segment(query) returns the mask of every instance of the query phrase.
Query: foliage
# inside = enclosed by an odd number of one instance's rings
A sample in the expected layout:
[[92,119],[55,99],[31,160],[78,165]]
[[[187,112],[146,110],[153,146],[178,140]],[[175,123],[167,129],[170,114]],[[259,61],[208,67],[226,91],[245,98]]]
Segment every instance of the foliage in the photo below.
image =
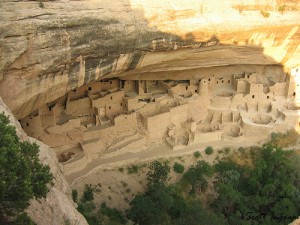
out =
[[227,156],[230,152],[232,150],[228,147],[225,147],[227,148],[224,148],[224,152]]
[[126,221],[122,215],[118,210],[114,208],[112,209],[108,207],[107,206],[105,203],[102,203],[101,205],[100,212],[103,213],[101,214],[106,216],[111,220],[109,221],[113,221],[121,224],[125,224],[126,222]]
[[151,184],[160,183],[164,183],[167,181],[170,171],[170,167],[167,162],[160,162],[156,160],[151,163],[149,167],[150,171],[147,174],[147,179],[150,185]]
[[190,167],[186,173],[184,174],[181,182],[185,187],[187,183],[188,184],[191,185],[191,189],[190,193],[192,194],[196,192],[196,191],[200,191],[200,192],[206,188],[208,184],[207,179],[207,177],[211,177],[213,174],[213,167],[206,162],[204,161],[198,161],[196,165]]
[[[180,182],[173,184],[166,184],[170,170],[167,162],[154,161],[149,165],[150,170],[148,174],[148,185],[144,194],[139,194],[129,203],[131,207],[127,212],[127,219],[118,210],[109,208],[103,203],[98,211],[92,201],[80,202],[79,209],[87,219],[90,224],[125,224],[128,218],[135,224],[152,225],[165,225],[169,224],[180,225],[200,225],[204,224],[225,225],[229,224],[256,225],[262,224],[271,225],[287,224],[300,214],[300,156],[270,144],[259,147],[244,149],[242,156],[253,161],[248,164],[238,164],[232,157],[224,158],[213,166],[204,161],[199,161],[184,173]],[[214,186],[207,190],[208,182]],[[201,191],[201,196],[193,194]]]
[[131,166],[127,168],[128,175],[129,174],[134,174],[138,173],[139,169],[140,168],[136,165],[131,165]]
[[15,220],[12,224],[13,225],[36,225],[36,223],[34,223],[30,217],[25,213],[21,213],[23,214],[19,214]]
[[[245,220],[249,216],[245,216],[250,212],[253,215],[266,215],[255,218],[257,220],[249,220],[250,224],[286,224],[289,222],[288,218],[295,218],[300,212],[300,184],[299,180],[300,176],[300,171],[296,170],[297,166],[299,168],[300,159],[292,152],[284,151],[280,148],[270,144],[265,144],[257,154],[253,155],[253,166],[249,167],[242,167],[236,164],[232,161],[221,162],[216,166],[216,170],[219,174],[216,189],[219,195],[212,205],[216,212],[220,212],[227,217],[228,221],[232,224]],[[274,219],[276,216],[287,217],[284,220]]]
[[72,192],[72,198],[74,202],[77,202],[78,196],[78,191],[75,189],[73,189]]
[[287,5],[286,4],[282,4],[284,5],[280,5],[278,8],[278,11],[282,13],[281,14],[285,13],[283,12],[286,11]]
[[194,152],[194,157],[197,158],[201,157],[201,153],[199,151],[195,151],[197,152]]
[[22,213],[29,205],[30,198],[40,198],[45,197],[48,191],[47,184],[51,182],[53,178],[49,166],[41,164],[38,157],[39,149],[38,145],[34,143],[33,144],[26,141],[20,141],[13,126],[9,125],[9,119],[2,113],[0,117],[0,175],[1,179],[0,184],[0,223],[4,223],[15,219],[17,215]]
[[95,187],[94,187],[91,185],[86,184],[85,187],[83,195],[81,199],[82,202],[85,202],[94,200],[94,195]]
[[296,145],[298,141],[299,135],[295,130],[291,130],[285,133],[271,133],[269,144],[275,145],[279,147],[287,147],[291,146]]
[[184,166],[182,164],[175,162],[173,166],[173,170],[177,173],[178,173],[182,174],[184,171]]
[[127,216],[133,221],[138,224],[148,225],[157,224],[173,224],[178,225],[193,224],[197,225],[216,224],[226,224],[221,221],[225,220],[212,212],[208,212],[203,208],[198,200],[189,200],[183,197],[178,188],[177,185],[173,185],[167,186],[161,183],[156,183],[156,184],[149,186],[145,194],[136,196],[130,204],[131,208]]
[[270,15],[270,13],[266,11],[262,10],[260,10],[261,15],[266,18],[268,18]]
[[206,147],[205,152],[207,155],[211,155],[213,152],[214,151],[212,147],[211,146],[207,146],[209,147]]
[[97,189],[97,188],[91,185],[85,185],[85,187],[83,195],[78,203],[78,210],[86,219],[89,225],[118,225],[125,224],[126,220],[118,210],[114,208],[112,209],[108,207],[105,203],[102,203],[101,207],[97,211],[97,208],[94,202],[93,203],[94,197],[94,193]]

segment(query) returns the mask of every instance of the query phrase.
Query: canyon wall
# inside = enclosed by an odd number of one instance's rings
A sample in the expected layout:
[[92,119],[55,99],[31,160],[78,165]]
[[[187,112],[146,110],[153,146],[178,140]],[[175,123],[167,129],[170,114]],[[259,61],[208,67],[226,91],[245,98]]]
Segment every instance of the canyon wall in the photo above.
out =
[[[264,2],[265,5],[271,5],[275,11],[270,11],[270,16],[266,18],[257,10],[240,11],[234,7],[241,2],[234,0],[216,3],[192,0],[184,1],[164,1],[126,0],[110,1],[106,0],[98,1],[50,1],[44,3],[44,8],[39,7],[39,3],[32,1],[11,1],[7,0],[0,2],[0,95],[18,119],[22,118],[42,106],[62,96],[70,90],[96,79],[111,77],[130,75],[134,76],[150,72],[156,78],[168,73],[167,78],[176,79],[180,76],[184,80],[184,75],[189,76],[196,74],[195,78],[200,78],[210,70],[215,70],[210,73],[220,73],[229,66],[254,66],[277,65],[289,68],[299,64],[300,52],[299,41],[300,34],[299,25],[300,17],[299,11],[287,11],[282,14],[276,11],[277,5],[275,1]],[[295,2],[296,10],[299,4]]]
[[28,140],[31,142],[36,142],[39,146],[39,155],[40,161],[44,164],[48,164],[54,177],[53,183],[55,184],[50,188],[46,198],[36,200],[32,200],[28,209],[26,210],[28,214],[36,224],[40,225],[45,224],[60,225],[69,223],[71,224],[86,225],[88,224],[83,216],[77,211],[76,206],[71,197],[71,190],[69,185],[65,179],[63,175],[62,166],[58,162],[57,158],[53,150],[48,146],[35,139],[28,137],[22,129],[18,121],[17,121],[12,113],[2,100],[0,97],[0,113],[4,112],[9,117],[11,124],[16,127],[17,134],[21,140]]

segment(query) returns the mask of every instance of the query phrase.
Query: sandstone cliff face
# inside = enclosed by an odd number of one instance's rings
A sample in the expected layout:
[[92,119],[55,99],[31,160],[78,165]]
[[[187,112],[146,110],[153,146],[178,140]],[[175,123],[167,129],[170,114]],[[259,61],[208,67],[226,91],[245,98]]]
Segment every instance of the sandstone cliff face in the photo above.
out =
[[[14,1],[1,1],[0,14],[0,59],[0,95],[19,120],[28,114],[63,95],[68,91],[91,81],[107,76],[123,76],[127,73],[136,74],[149,72],[156,68],[160,75],[164,72],[172,70],[177,72],[194,68],[204,67],[209,68],[227,65],[243,65],[252,64],[267,65],[282,64],[288,68],[299,63],[300,52],[299,43],[299,11],[286,12],[282,15],[272,11],[269,18],[264,18],[259,11],[246,11],[240,12],[232,7],[239,1],[226,1],[226,4],[191,0],[187,1],[164,1],[126,0],[110,1],[106,0],[98,1],[63,1],[45,2],[45,8],[40,8],[38,2]],[[218,42],[232,46],[218,50],[209,48],[202,52],[192,51],[188,48],[198,49],[207,45],[213,45]],[[270,4],[276,9],[276,4],[271,0],[265,4]],[[180,48],[182,52],[173,51]],[[168,53],[162,56],[161,51]],[[173,67],[179,63],[180,67]]]
[[51,148],[40,142],[32,138],[27,137],[27,136],[14,116],[2,100],[0,97],[0,113],[4,112],[5,114],[9,116],[12,125],[16,127],[17,133],[22,140],[28,140],[28,139],[32,142],[36,142],[40,146],[40,150],[39,157],[42,163],[49,165],[52,173],[54,177],[54,186],[50,188],[50,190],[47,195],[45,199],[33,200],[32,199],[30,207],[27,210],[28,215],[39,225],[51,224],[56,225],[60,225],[64,224],[68,221],[71,224],[86,225],[88,224],[83,216],[76,210],[75,205],[71,198],[71,192],[70,187],[63,175],[61,166],[58,162],[56,156],[54,152]]

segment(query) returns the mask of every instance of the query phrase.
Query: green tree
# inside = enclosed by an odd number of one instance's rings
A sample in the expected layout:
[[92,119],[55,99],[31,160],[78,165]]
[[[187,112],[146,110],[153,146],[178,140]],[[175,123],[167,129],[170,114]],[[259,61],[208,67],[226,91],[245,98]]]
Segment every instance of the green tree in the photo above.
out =
[[160,162],[156,160],[151,163],[149,167],[150,169],[150,170],[147,174],[147,178],[149,182],[149,184],[160,183],[165,183],[167,180],[169,176],[170,171],[170,167],[167,162]]
[[0,223],[7,223],[12,221],[28,207],[30,199],[35,198],[40,198],[45,197],[48,191],[47,184],[51,182],[53,178],[52,174],[50,172],[49,166],[41,164],[38,157],[39,148],[37,144],[26,141],[20,141],[13,126],[9,125],[9,119],[2,113],[0,116],[0,175],[1,179],[0,184]]
[[[246,151],[252,158],[252,162],[248,165],[241,166],[230,160],[221,162],[216,165],[216,171],[219,173],[216,188],[218,195],[217,199],[212,204],[212,208],[226,216],[230,224],[264,224],[268,225],[285,224],[292,222],[286,219],[282,220],[274,219],[274,217],[288,217],[293,218],[299,215],[300,211],[300,173],[299,169],[300,161],[299,157],[294,152],[288,151],[284,151],[280,148],[271,144],[267,144],[253,151]],[[243,217],[247,218],[249,212],[253,215],[266,215],[253,220],[243,220]]]
[[157,207],[153,201],[150,196],[144,195],[138,195],[130,202],[131,208],[129,213],[128,214],[128,218],[134,221],[138,224],[148,225],[155,224],[160,224],[160,223],[162,219],[162,215],[161,210]]
[[196,165],[195,166],[191,166],[188,170],[183,176],[182,183],[187,183],[191,185],[192,185],[191,193],[194,193],[197,188],[200,192],[207,187],[208,183],[207,181],[207,177],[211,177],[213,174],[213,167],[206,162],[204,161],[198,161]]

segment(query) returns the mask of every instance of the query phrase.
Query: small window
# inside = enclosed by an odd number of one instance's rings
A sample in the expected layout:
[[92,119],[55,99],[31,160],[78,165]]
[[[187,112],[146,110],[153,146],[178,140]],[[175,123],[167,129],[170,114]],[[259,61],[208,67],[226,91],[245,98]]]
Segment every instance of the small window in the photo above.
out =
[[26,126],[29,126],[29,123],[27,121]]
[[224,80],[222,80],[222,83],[224,83]]
[[197,91],[198,90],[195,90],[195,94]]
[[120,107],[121,106],[124,104],[120,103]]
[[228,80],[228,83],[230,83],[230,80]]
[[111,106],[109,106],[109,111],[111,108]]
[[111,95],[110,99],[112,100],[113,97]]
[[210,81],[210,78],[207,80]]
[[269,96],[267,96],[267,99],[269,99]]
[[76,92],[76,89],[73,89],[75,90],[71,90],[74,92]]
[[218,85],[218,80],[217,83]]
[[186,90],[188,90],[188,86],[186,86]]
[[253,98],[256,96],[252,95],[252,99]]
[[112,81],[110,81],[110,84],[112,84]]
[[91,91],[92,89],[92,87],[88,87],[88,90]]

